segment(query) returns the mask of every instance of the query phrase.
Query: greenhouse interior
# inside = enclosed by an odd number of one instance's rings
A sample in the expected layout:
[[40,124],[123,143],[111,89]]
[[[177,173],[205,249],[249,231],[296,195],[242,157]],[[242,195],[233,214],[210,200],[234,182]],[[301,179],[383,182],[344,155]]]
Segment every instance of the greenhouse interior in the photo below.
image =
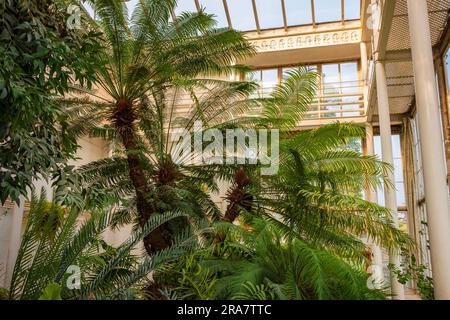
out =
[[425,300],[450,300],[450,0],[0,0],[0,300]]

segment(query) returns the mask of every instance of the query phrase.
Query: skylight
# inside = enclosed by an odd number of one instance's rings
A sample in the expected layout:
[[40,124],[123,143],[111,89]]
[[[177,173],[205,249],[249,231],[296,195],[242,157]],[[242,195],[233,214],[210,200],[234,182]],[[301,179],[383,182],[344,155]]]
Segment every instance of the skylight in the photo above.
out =
[[312,24],[311,0],[284,0],[285,4],[287,23],[288,26],[305,25]]
[[256,0],[257,15],[258,17],[260,28],[263,29],[280,28],[280,21],[283,25],[283,18],[282,14],[281,1],[263,0]]
[[195,1],[193,0],[178,0],[178,4],[176,8],[175,9],[175,15],[177,15],[177,16],[184,12],[195,12],[197,11],[197,7]]
[[233,28],[237,30],[243,31],[256,30],[256,25],[253,11],[252,0],[227,0],[227,4]]
[[361,10],[361,5],[360,0],[345,0],[344,5],[344,12],[345,20],[355,20],[360,18]]
[[339,21],[342,19],[341,0],[314,0],[315,16],[316,23],[320,23],[329,22]]
[[[200,7],[204,9],[206,13],[214,15],[217,22],[217,27],[231,27],[237,30],[244,31],[258,31],[266,29],[281,28],[286,29],[290,27],[302,25],[314,25],[324,23],[359,19],[361,10],[361,0],[178,0],[178,4],[174,11],[175,15],[179,15],[183,12],[196,12]],[[138,0],[130,0],[126,2],[130,13],[136,4]]]
[[221,28],[226,27],[228,27],[228,23],[226,15],[224,8],[223,1],[219,0],[199,0],[200,6],[204,8],[206,13],[214,15],[217,22],[217,27]]

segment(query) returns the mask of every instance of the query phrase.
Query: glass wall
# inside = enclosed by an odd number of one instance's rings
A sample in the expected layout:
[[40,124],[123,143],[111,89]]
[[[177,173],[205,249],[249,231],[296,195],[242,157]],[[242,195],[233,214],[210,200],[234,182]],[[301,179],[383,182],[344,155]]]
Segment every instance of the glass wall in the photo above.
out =
[[275,69],[256,70],[247,74],[247,79],[253,81],[257,82],[260,86],[258,93],[259,97],[268,97],[273,90],[279,83],[279,71],[276,67]]
[[[352,117],[364,115],[363,103],[362,84],[360,80],[360,75],[358,62],[354,61],[337,63],[313,65],[307,67],[318,74],[318,90],[316,98],[312,102],[306,118],[323,118]],[[288,77],[289,71],[295,70],[297,66],[288,66],[276,68],[256,70],[248,74],[246,78],[250,80],[257,81],[261,86],[259,96],[268,96],[276,85]]]
[[[394,176],[396,192],[397,201],[397,205],[400,209],[406,207],[406,203],[403,170],[403,166],[401,150],[400,135],[396,134],[392,134],[393,161],[394,159]],[[374,142],[375,154],[381,159],[382,155],[381,148],[381,141],[380,136],[374,136]],[[384,192],[383,188],[378,189],[378,204],[385,206]]]
[[445,61],[444,62],[446,79],[447,87],[447,94],[449,105],[450,103],[450,47],[449,47],[446,52],[444,58]]

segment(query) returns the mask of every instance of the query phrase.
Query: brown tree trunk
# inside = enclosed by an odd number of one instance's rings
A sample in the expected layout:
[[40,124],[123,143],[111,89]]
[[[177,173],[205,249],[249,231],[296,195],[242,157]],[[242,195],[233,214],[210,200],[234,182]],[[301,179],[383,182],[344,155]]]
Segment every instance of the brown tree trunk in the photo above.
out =
[[[119,101],[117,104],[117,111],[115,115],[115,121],[127,155],[127,160],[129,171],[129,176],[136,193],[136,204],[139,217],[139,223],[142,228],[146,224],[150,216],[156,212],[156,209],[149,198],[151,191],[139,158],[138,151],[139,149],[136,140],[133,124],[135,118],[133,113],[132,106],[125,101]],[[149,255],[166,248],[170,245],[170,233],[164,224],[145,237],[143,242],[146,250]]]
[[[226,222],[233,223],[239,215],[241,210],[251,211],[253,206],[253,196],[244,190],[251,182],[244,169],[240,168],[235,174],[235,180],[233,185],[227,193],[227,199],[228,205],[224,217],[221,219]],[[219,233],[215,236],[214,243],[223,243],[225,240],[227,234]]]

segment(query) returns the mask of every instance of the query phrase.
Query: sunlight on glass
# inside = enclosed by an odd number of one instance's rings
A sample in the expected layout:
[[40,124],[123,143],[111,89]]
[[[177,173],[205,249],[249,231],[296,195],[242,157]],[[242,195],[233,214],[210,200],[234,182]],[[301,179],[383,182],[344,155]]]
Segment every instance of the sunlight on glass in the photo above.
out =
[[356,62],[351,62],[349,63],[342,63],[340,67],[341,67],[341,79],[342,93],[345,93],[344,94],[357,92],[359,91],[358,84],[358,66]]
[[447,79],[448,93],[450,93],[450,49],[448,49],[446,55],[445,64]]
[[[397,205],[400,207],[406,205],[406,201],[405,196],[404,187],[403,166],[401,152],[401,144],[399,135],[392,135],[392,146],[393,152],[395,184],[396,188]],[[381,159],[382,154],[381,147],[381,141],[379,136],[374,136],[374,142],[375,154]],[[384,192],[383,188],[378,188],[378,199],[380,206],[385,204],[384,196]]]
[[227,2],[233,28],[237,30],[243,31],[254,30],[256,29],[256,25],[252,5],[252,0],[228,0]]
[[197,12],[197,8],[194,0],[178,0],[177,5],[177,6],[174,11],[175,11],[175,15],[179,15],[183,12]]
[[94,10],[90,4],[88,3],[82,3],[82,5],[86,10],[89,15],[93,18],[95,18],[95,14]]
[[214,18],[217,22],[216,26],[220,28],[227,27],[228,27],[228,24],[223,4],[223,1],[219,0],[200,0],[200,5],[204,8],[206,13],[209,14],[213,14]]
[[342,16],[341,4],[341,0],[314,0],[315,8],[315,18],[317,23],[331,22],[336,21],[340,21]]
[[285,0],[286,17],[288,26],[303,25],[312,24],[311,0]]
[[256,0],[257,7],[257,11],[260,27],[262,29],[279,28],[283,26],[283,21],[282,10],[280,1],[260,0]]
[[128,12],[128,16],[130,19],[135,8],[139,1],[140,0],[130,0],[126,2],[126,4]]
[[361,9],[360,4],[361,4],[360,0],[345,0],[344,5],[344,10],[345,10],[344,14],[345,20],[352,20],[359,19],[360,17]]

